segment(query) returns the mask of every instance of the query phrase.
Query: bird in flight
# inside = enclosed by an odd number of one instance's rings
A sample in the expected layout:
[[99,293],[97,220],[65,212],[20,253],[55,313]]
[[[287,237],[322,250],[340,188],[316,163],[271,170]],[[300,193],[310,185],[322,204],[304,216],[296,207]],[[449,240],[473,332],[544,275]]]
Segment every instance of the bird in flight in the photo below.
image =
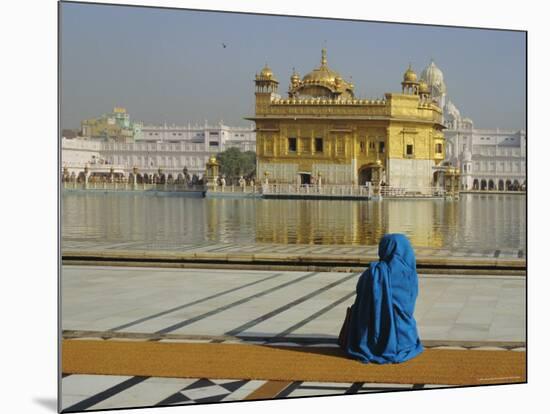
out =
[[222,43],[223,48],[226,48],[228,46],[224,43]]

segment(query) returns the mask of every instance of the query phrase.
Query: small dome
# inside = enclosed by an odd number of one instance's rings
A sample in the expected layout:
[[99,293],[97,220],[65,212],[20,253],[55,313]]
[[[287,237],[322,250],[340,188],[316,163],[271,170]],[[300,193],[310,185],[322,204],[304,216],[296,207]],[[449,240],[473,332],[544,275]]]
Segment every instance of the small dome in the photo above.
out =
[[430,91],[429,88],[428,84],[423,80],[421,79],[419,82],[419,92],[423,94],[429,94]]
[[212,164],[217,164],[217,160],[215,156],[211,156],[209,159],[209,163]]
[[268,67],[267,62],[266,64],[262,70],[261,71],[259,77],[263,80],[276,80],[271,69]]
[[273,73],[271,69],[266,65],[262,70],[260,74],[265,77],[269,77],[273,76]]
[[417,80],[417,76],[415,72],[413,70],[410,64],[407,70],[404,74],[403,77],[403,81],[406,82],[416,82]]

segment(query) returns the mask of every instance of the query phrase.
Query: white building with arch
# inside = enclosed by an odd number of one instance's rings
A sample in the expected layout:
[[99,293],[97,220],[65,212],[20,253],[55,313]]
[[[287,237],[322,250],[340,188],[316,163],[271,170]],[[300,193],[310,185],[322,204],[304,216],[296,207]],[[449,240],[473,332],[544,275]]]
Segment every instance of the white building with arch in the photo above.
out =
[[421,74],[421,78],[428,84],[433,97],[443,109],[444,122],[447,129],[444,132],[446,143],[446,163],[460,169],[461,190],[478,190],[499,191],[516,190],[526,188],[526,135],[523,129],[513,130],[496,128],[492,129],[475,129],[472,119],[462,116],[461,112],[448,97],[443,73],[432,60]]

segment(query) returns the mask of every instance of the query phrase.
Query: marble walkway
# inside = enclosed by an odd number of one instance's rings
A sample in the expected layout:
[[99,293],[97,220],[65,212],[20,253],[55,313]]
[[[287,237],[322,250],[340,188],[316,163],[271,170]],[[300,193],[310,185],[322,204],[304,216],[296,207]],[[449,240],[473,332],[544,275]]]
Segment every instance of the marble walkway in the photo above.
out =
[[[65,337],[94,338],[100,340],[117,340],[121,338],[139,340],[227,342],[238,342],[317,346],[336,346],[336,339],[346,307],[353,302],[358,273],[233,270],[211,269],[174,269],[134,267],[62,266],[62,327]],[[524,351],[526,335],[526,281],[524,276],[484,275],[421,275],[419,279],[419,294],[415,313],[421,338],[427,347],[442,346],[463,349],[501,349],[505,352]],[[267,384],[263,381],[194,378],[178,379],[89,375],[69,375],[62,378],[62,408],[71,411],[111,408],[217,402],[247,399]],[[311,383],[293,382],[272,393],[269,398],[282,398],[309,395],[329,395],[440,387],[445,385],[415,384]]]

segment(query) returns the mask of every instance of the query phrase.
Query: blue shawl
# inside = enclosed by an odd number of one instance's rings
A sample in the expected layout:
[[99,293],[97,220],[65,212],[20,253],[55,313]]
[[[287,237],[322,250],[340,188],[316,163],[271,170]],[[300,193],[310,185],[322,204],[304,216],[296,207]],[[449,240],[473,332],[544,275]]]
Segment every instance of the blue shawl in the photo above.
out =
[[379,262],[372,262],[367,270],[360,277],[356,287],[357,296],[351,309],[346,350],[348,355],[365,363],[373,362],[378,364],[404,362],[420,354],[423,350],[417,331],[416,323],[413,314],[418,291],[418,281],[415,256],[409,240],[403,234],[387,234],[381,240],[379,246]]

